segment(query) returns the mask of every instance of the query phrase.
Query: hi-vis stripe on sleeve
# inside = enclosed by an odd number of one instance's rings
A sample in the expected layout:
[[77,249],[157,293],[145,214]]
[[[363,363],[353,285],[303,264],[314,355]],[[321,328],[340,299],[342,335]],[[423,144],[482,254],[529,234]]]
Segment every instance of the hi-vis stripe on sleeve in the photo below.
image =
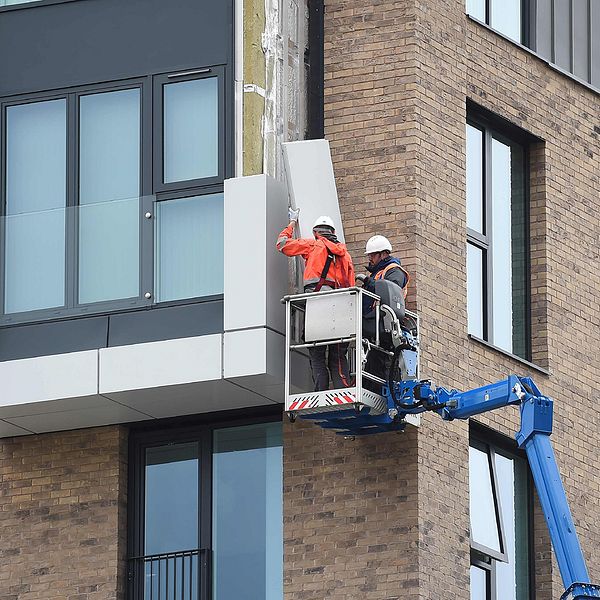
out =
[[281,251],[284,246],[289,239],[289,238],[284,236],[277,239],[276,246],[279,251]]

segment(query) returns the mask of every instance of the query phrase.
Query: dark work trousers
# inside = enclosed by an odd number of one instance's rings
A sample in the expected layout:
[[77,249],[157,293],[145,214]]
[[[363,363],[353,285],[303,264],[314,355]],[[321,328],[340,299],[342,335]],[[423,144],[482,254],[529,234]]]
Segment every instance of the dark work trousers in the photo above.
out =
[[347,357],[348,344],[334,344],[327,346],[310,347],[309,351],[312,374],[315,387],[315,391],[329,390],[329,385],[330,373],[334,389],[349,387],[350,383],[349,371]]
[[[368,354],[366,364],[364,370],[371,374],[379,377],[387,381],[389,371],[393,358],[374,349],[371,349]],[[382,385],[363,376],[363,387],[366,389],[378,394],[382,394]]]

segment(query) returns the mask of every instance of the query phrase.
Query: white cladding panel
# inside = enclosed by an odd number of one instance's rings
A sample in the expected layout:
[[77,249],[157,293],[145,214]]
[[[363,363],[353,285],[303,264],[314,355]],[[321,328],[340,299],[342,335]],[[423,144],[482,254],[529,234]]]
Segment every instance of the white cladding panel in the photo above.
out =
[[333,294],[307,299],[306,304],[305,329],[305,341],[309,342],[348,337],[356,333],[356,311],[355,304],[356,296],[341,294]]
[[300,237],[312,237],[312,225],[319,216],[326,215],[332,218],[336,227],[336,233],[340,241],[345,241],[329,144],[328,140],[308,140],[283,143],[284,161],[289,192],[293,206],[301,208],[299,220]]
[[284,326],[284,312],[279,300],[287,292],[288,272],[288,260],[277,251],[275,245],[278,234],[287,223],[287,192],[282,184],[265,175],[226,179],[224,199],[224,326],[225,331],[266,326],[282,331]]
[[100,349],[100,394],[165,386],[220,379],[222,375],[222,335],[211,335]]
[[0,379],[1,385],[0,406],[12,406],[36,402],[89,396],[97,394],[98,388],[98,350],[80,352],[40,357],[12,361],[0,362]]

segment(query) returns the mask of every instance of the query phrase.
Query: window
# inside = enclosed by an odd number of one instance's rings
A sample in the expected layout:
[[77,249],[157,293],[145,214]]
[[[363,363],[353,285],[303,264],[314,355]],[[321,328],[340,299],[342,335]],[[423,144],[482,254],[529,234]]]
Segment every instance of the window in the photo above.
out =
[[223,182],[225,176],[223,68],[206,68],[194,71],[75,89],[49,96],[36,95],[2,103],[2,128],[5,133],[2,149],[2,193],[0,231],[0,322],[11,323],[145,306],[157,302],[180,301],[222,294]]
[[525,146],[494,129],[484,121],[468,121],[466,133],[467,257],[467,306],[469,334],[489,342],[499,348],[528,360],[530,352],[529,317],[529,256],[527,190],[527,152]]
[[140,433],[133,436],[134,458],[131,474],[134,493],[130,513],[130,600],[236,600],[240,598],[259,598],[267,600],[283,600],[283,562],[282,431],[280,422],[261,422],[237,426],[205,425],[193,430],[165,433]]
[[470,526],[471,532],[471,562],[470,577],[471,600],[529,600],[532,587],[530,583],[530,516],[531,488],[528,467],[524,458],[507,450],[476,440],[472,440],[469,450]]
[[527,0],[466,0],[466,12],[471,16],[489,25],[499,32],[519,43],[525,43],[524,27],[525,19],[525,10],[528,3]]

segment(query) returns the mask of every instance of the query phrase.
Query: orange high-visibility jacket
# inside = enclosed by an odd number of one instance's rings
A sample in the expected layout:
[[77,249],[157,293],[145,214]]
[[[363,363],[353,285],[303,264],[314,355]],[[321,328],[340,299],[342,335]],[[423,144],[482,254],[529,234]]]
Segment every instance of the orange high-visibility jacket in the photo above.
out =
[[333,242],[324,237],[317,234],[316,239],[303,238],[299,239],[293,239],[293,226],[289,225],[279,233],[277,241],[277,249],[287,256],[301,256],[305,259],[304,282],[305,287],[314,284],[319,281],[328,257],[328,249],[334,258],[330,265],[327,275],[325,285],[336,288],[351,287],[355,285],[355,274],[352,260],[346,248],[345,244]]

